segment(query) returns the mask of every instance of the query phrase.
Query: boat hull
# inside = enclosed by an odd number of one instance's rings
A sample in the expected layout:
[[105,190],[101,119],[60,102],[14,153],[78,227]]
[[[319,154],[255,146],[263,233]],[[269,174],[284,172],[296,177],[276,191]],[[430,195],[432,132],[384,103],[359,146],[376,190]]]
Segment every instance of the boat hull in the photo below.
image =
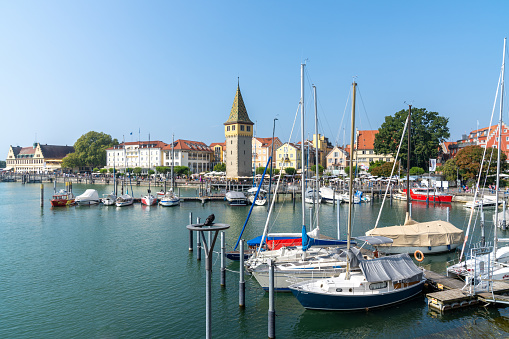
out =
[[[410,196],[412,200],[421,201],[428,201],[428,197],[429,198],[429,202],[442,203],[451,203],[452,201],[452,195],[442,194],[437,194],[434,192],[430,192],[429,197],[427,193],[421,193],[417,192],[413,189],[410,189]],[[406,194],[406,188],[402,191]]]
[[144,205],[151,206],[156,204],[157,203],[157,199],[155,197],[151,196],[152,197],[144,197],[141,199],[141,203]]
[[50,201],[52,207],[61,207],[70,206],[74,204],[75,200],[73,199],[53,199]]
[[386,306],[404,301],[420,294],[424,285],[424,279],[418,283],[412,286],[402,289],[398,289],[378,294],[339,295],[327,293],[307,292],[293,288],[291,290],[294,295],[303,306],[307,309],[338,311],[345,311],[364,310]]
[[[322,269],[318,268],[314,269],[304,269],[287,271],[287,272],[274,270],[274,290],[277,292],[291,292],[289,286],[296,283],[312,280],[330,278],[339,275],[339,273],[344,272],[346,265],[342,268],[339,264],[336,268]],[[265,291],[269,291],[269,271],[268,270],[256,270],[252,272],[252,274],[260,285]]]
[[178,200],[160,200],[159,203],[161,206],[168,207],[175,206],[179,205],[180,201],[180,199],[176,199]]
[[421,246],[417,247],[401,246],[379,246],[380,251],[384,253],[391,254],[407,253],[412,254],[416,251],[420,251],[424,254],[436,254],[448,252],[453,251],[460,246],[459,242],[458,244],[445,245],[437,246]]

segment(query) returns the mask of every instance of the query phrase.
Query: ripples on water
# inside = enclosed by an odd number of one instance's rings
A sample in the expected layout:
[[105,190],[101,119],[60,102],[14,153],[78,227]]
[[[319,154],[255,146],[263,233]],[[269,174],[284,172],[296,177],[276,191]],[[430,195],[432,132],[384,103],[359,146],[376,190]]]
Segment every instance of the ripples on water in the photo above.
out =
[[[204,259],[200,263],[188,249],[188,234],[189,212],[203,220],[211,213],[215,213],[216,221],[232,225],[226,235],[228,247],[233,247],[250,208],[232,208],[221,202],[200,203],[188,202],[173,208],[135,206],[120,208],[103,206],[51,208],[49,202],[52,192],[52,185],[46,185],[44,208],[39,207],[39,185],[22,185],[18,183],[1,183],[0,188],[0,338],[39,337],[84,337],[88,338],[145,337],[202,338],[205,332],[205,278]],[[507,336],[509,332],[508,311],[504,308],[473,308],[456,311],[440,316],[429,311],[423,296],[393,307],[373,311],[345,313],[305,311],[291,294],[276,294],[276,336],[286,338],[388,337],[470,336],[489,337]],[[259,338],[267,336],[268,296],[251,277],[246,275],[246,309],[238,308],[238,274],[227,272],[227,289],[219,287],[219,261],[215,255],[212,283],[212,333],[215,338]],[[276,207],[277,221],[270,224],[274,231],[299,232],[301,221],[300,202],[294,208],[291,201],[281,202]],[[354,206],[353,235],[360,235],[372,227],[378,214],[380,202],[370,205]],[[380,226],[403,223],[406,203],[395,201],[391,207],[388,202],[380,220]],[[336,210],[328,204],[321,207],[320,222],[322,233],[333,238],[337,233]],[[267,213],[265,207],[256,207],[244,235],[246,240],[262,233]],[[425,205],[414,204],[413,218],[422,221],[446,217],[444,206],[426,209]],[[447,261],[455,259],[455,253],[426,257],[423,266],[443,273]],[[451,221],[460,228],[466,227],[469,212],[454,203],[451,207]],[[346,235],[347,205],[340,207],[341,234]],[[110,192],[110,187],[96,185],[99,195]],[[88,187],[74,184],[74,191],[79,195]],[[228,262],[228,270],[239,271],[238,263]],[[147,188],[135,188],[135,195],[140,196]],[[195,190],[182,191],[183,195],[195,195]],[[492,237],[489,227],[487,237]],[[219,251],[219,241],[214,248]],[[474,237],[478,237],[478,225]]]

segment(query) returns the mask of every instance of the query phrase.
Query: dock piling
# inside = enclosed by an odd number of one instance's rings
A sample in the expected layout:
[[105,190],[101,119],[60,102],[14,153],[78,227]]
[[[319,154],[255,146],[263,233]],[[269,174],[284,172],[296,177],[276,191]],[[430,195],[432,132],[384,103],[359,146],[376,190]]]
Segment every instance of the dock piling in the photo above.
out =
[[44,205],[44,184],[41,183],[40,188],[40,206],[43,207]]
[[[199,235],[197,238],[197,260],[201,260],[201,240]],[[198,216],[197,220],[197,224],[200,224],[200,219]]]
[[244,239],[241,239],[240,244],[240,264],[239,269],[240,273],[239,286],[239,307],[244,308],[245,306],[245,291],[244,270]]
[[[193,231],[191,230],[189,230],[189,251],[192,252],[193,250]],[[189,214],[190,225],[191,223],[192,225],[193,216],[191,211]]]
[[275,338],[275,314],[274,291],[274,263],[272,259],[269,259],[269,299],[268,322],[268,338],[272,339]]
[[226,287],[225,283],[226,279],[225,257],[226,246],[225,243],[225,232],[221,232],[221,263],[220,284],[222,287]]

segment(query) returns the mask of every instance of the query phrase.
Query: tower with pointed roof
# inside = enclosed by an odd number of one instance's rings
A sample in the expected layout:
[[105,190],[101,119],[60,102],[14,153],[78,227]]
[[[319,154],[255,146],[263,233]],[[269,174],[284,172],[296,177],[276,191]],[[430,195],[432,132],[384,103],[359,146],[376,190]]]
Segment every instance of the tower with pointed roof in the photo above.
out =
[[239,83],[228,120],[224,123],[225,127],[226,151],[226,178],[237,178],[247,176],[252,176],[252,151],[253,123],[250,119],[246,110],[240,90]]

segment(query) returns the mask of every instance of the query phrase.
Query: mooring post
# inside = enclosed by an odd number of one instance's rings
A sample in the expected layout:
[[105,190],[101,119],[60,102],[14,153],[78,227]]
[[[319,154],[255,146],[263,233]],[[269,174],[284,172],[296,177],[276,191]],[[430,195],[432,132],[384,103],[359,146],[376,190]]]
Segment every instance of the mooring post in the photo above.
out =
[[[189,230],[189,251],[192,252],[193,250],[193,231],[191,230]],[[189,214],[189,218],[190,224],[192,224],[193,216],[191,211]]]
[[[201,260],[201,238],[198,234],[197,239],[197,260]],[[198,216],[197,220],[197,224],[200,224],[201,219]]]
[[55,177],[55,181],[53,182],[54,194],[56,194],[56,175]]
[[507,201],[503,200],[503,211],[502,224],[501,222],[502,226],[502,229],[505,230],[506,230],[506,202]]
[[246,307],[245,306],[245,291],[244,270],[244,239],[241,239],[240,244],[240,265],[239,269],[240,273],[239,286],[239,306],[242,308]]
[[[480,223],[481,231],[481,246],[484,247],[485,245],[485,237],[484,220],[484,212],[482,208],[482,203],[481,205],[481,225]],[[497,213],[497,211],[494,212]]]
[[274,291],[274,263],[272,259],[269,259],[269,299],[268,322],[268,338],[272,338],[271,339],[275,338],[275,314]]
[[336,201],[335,187],[333,190],[333,207],[335,207]]
[[225,287],[226,274],[225,261],[225,253],[226,249],[225,240],[225,232],[221,232],[221,272],[220,285],[223,287]]
[[44,205],[44,186],[41,182],[40,189],[40,206],[43,207]]
[[410,201],[409,206],[409,216],[411,219],[412,215],[412,204]]
[[446,221],[449,222],[450,220],[450,207],[448,206],[446,210]]

